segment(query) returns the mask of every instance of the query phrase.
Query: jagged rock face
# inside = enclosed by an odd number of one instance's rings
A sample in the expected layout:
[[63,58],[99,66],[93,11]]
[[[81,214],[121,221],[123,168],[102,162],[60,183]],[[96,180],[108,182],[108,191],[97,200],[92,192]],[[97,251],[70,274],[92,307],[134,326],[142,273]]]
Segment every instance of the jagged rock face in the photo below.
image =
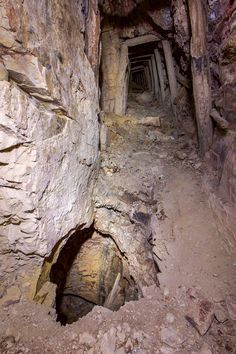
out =
[[104,0],[100,0],[99,3],[104,13],[106,14],[122,16],[126,16],[137,7],[137,5],[141,3],[143,1],[139,0],[130,0],[122,1]]
[[[1,122],[0,131],[1,195],[0,202],[1,236],[0,252],[5,254],[0,269],[1,282],[4,283],[6,275],[4,268],[8,270],[8,285],[14,280],[13,271],[26,262],[21,260],[27,255],[37,263],[41,264],[42,258],[35,257],[49,255],[55,245],[63,238],[79,226],[91,224],[93,215],[92,196],[98,152],[98,104],[96,80],[91,66],[84,52],[84,38],[83,34],[86,30],[83,1],[57,0],[33,2],[29,0],[23,1],[1,1],[0,8],[0,86],[0,102]],[[11,266],[7,267],[8,258],[11,262]],[[98,21],[92,15],[90,20]],[[12,256],[11,251],[19,256]],[[92,55],[88,49],[92,62]]]
[[133,116],[119,116],[114,114],[110,114],[103,117],[103,123],[107,131],[107,140],[101,155],[101,168],[99,173],[95,191],[95,221],[94,226],[101,234],[110,235],[117,245],[123,257],[126,261],[129,277],[133,279],[138,286],[139,290],[146,286],[150,285],[157,282],[156,270],[152,256],[152,247],[150,243],[150,238],[152,233],[151,220],[156,211],[156,205],[160,183],[159,177],[162,173],[161,168],[156,162],[149,160],[147,151],[150,147],[148,137],[148,128],[142,125],[141,119],[139,125]]
[[235,73],[236,59],[236,7],[229,1],[224,0],[216,3],[212,2],[209,12],[209,18],[211,41],[209,48],[211,63],[212,90],[213,94],[213,104],[221,114],[229,123],[229,131],[223,133],[216,128],[212,151],[210,155],[211,164],[217,172],[219,187],[218,189],[221,195],[234,205],[236,200],[235,178],[236,174],[235,165],[235,129],[236,125],[235,121],[236,109],[235,97],[236,87],[236,77]]
[[136,12],[140,11],[151,10],[156,7],[161,8],[167,6],[169,6],[171,1],[169,0],[161,0],[157,1],[153,0],[146,1],[138,0],[127,0],[123,1],[105,0],[99,0],[99,4],[101,8],[103,13],[107,15],[118,16],[127,16],[136,11]]
[[175,29],[174,34],[175,45],[176,45],[178,52],[178,62],[183,72],[187,72],[190,68],[190,27],[187,9],[187,0],[172,0],[172,1],[174,28]]

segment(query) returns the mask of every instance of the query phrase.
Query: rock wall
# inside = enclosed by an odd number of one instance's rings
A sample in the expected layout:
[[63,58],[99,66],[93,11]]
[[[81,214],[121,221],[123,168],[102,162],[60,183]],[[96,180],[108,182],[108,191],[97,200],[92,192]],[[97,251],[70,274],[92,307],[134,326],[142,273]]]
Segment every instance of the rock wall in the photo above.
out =
[[211,67],[211,79],[213,100],[212,105],[218,112],[228,123],[228,130],[223,130],[216,126],[214,132],[213,145],[207,157],[207,161],[209,168],[208,174],[212,177],[210,199],[218,220],[220,231],[229,252],[236,246],[236,212],[235,208],[236,196],[236,96],[236,8],[236,3],[228,0],[209,1],[208,17],[209,29],[209,51]]
[[[35,1],[6,0],[0,2],[0,110],[1,114],[0,131],[0,221],[1,227],[0,250],[0,262],[1,296],[5,295],[5,286],[9,287],[12,283],[20,284],[22,292],[30,285],[29,272],[35,272],[41,265],[45,256],[49,255],[59,242],[78,228],[90,226],[93,218],[92,195],[97,165],[99,128],[97,116],[98,110],[98,89],[93,69],[96,69],[97,51],[99,32],[96,15],[96,1],[92,5],[92,10],[85,9],[83,1],[65,0],[43,0]],[[94,41],[89,49],[89,43],[85,46],[85,38],[91,38],[89,31],[93,31]],[[86,15],[90,18],[90,26],[86,25]],[[85,53],[85,49],[89,56],[89,61]]]
[[[219,190],[223,195],[227,195],[230,202],[235,203],[236,199],[235,186],[236,182],[235,177],[236,171],[234,170],[235,148],[232,147],[235,146],[236,114],[236,70],[236,4],[232,5],[232,1],[221,0],[216,2],[211,1],[212,5],[209,10],[209,19],[211,40],[209,44],[209,49],[211,64],[212,85],[213,99],[213,104],[222,117],[226,119],[229,123],[229,128],[227,132],[223,132],[216,127],[214,141],[212,149],[214,153],[218,155],[218,166],[215,166],[215,156],[211,161],[218,171],[219,184]],[[225,185],[225,174],[228,169],[228,186]],[[228,163],[231,167],[227,168]]]

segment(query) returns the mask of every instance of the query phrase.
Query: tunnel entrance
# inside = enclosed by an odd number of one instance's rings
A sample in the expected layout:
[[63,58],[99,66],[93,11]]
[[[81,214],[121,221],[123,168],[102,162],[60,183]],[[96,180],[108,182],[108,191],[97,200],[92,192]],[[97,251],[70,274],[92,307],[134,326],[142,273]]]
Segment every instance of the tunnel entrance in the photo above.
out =
[[158,49],[159,45],[159,40],[152,40],[154,41],[133,45],[131,42],[128,48],[129,68],[130,75],[129,76],[128,95],[126,113],[130,112],[129,108],[135,108],[135,103],[146,105],[155,104],[156,107],[160,106],[164,101],[165,97],[169,97],[168,87],[165,83],[166,79],[164,75],[165,64],[163,58],[163,53]]
[[[51,267],[49,274],[49,283],[55,285],[55,294],[54,305],[57,315],[57,320],[63,325],[72,323],[89,313],[95,305],[103,306],[115,311],[119,309],[126,301],[138,299],[138,291],[133,280],[129,275],[126,270],[125,260],[115,243],[109,235],[101,235],[93,227],[80,231],[71,236],[62,248],[56,260]],[[38,302],[44,303],[40,295],[40,289],[34,298]],[[43,271],[40,278],[42,283]]]
[[158,41],[153,41],[155,42],[150,42],[128,47],[128,53],[130,66],[129,89],[129,93],[135,92],[139,92],[148,91],[154,95],[158,95],[159,91],[159,84],[155,54],[155,50],[158,45]]

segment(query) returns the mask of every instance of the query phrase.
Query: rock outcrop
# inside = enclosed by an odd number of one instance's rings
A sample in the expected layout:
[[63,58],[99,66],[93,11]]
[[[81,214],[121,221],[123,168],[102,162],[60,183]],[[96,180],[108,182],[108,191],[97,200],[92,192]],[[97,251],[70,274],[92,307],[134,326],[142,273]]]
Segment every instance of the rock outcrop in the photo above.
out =
[[[99,29],[94,33],[97,17],[90,15],[90,27],[86,25],[86,16],[82,1],[54,0],[37,2],[16,0],[0,2],[0,110],[1,114],[0,131],[0,159],[1,169],[0,174],[1,186],[0,209],[1,238],[0,249],[0,273],[1,285],[19,284],[23,292],[22,283],[30,284],[27,274],[42,265],[43,257],[48,256],[60,241],[78,228],[89,226],[93,218],[92,195],[97,166],[99,129],[97,116],[98,110],[98,90],[94,71],[97,58],[96,50],[85,49],[89,54],[89,61],[84,51],[85,47],[84,32],[89,38],[92,30],[95,41],[93,47],[98,41]],[[18,276],[14,273],[19,267]]]
[[236,236],[235,232],[236,228],[236,211],[235,207],[236,197],[236,167],[235,163],[236,159],[236,125],[235,121],[236,113],[236,75],[235,71],[236,63],[236,8],[235,3],[227,0],[222,0],[217,2],[211,1],[208,13],[209,26],[210,34],[209,49],[211,68],[211,76],[213,100],[213,107],[224,120],[227,124],[227,129],[223,129],[215,123],[215,127],[212,146],[207,156],[207,160],[209,175],[212,177],[211,186],[210,200],[216,215],[216,220],[227,249],[230,254],[236,245]]

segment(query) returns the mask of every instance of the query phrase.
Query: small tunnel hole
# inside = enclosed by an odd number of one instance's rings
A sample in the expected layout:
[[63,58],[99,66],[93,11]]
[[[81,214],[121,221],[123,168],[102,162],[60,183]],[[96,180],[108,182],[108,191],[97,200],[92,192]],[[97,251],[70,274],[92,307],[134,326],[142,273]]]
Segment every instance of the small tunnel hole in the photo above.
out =
[[101,235],[93,227],[77,232],[71,236],[61,250],[56,262],[52,265],[49,277],[51,283],[56,284],[56,294],[55,305],[57,316],[57,320],[63,325],[73,323],[90,312],[95,305],[103,306],[115,311],[119,309],[126,301],[137,300],[139,296],[139,291],[133,279],[128,273],[126,269],[124,257],[113,240],[109,235]]

